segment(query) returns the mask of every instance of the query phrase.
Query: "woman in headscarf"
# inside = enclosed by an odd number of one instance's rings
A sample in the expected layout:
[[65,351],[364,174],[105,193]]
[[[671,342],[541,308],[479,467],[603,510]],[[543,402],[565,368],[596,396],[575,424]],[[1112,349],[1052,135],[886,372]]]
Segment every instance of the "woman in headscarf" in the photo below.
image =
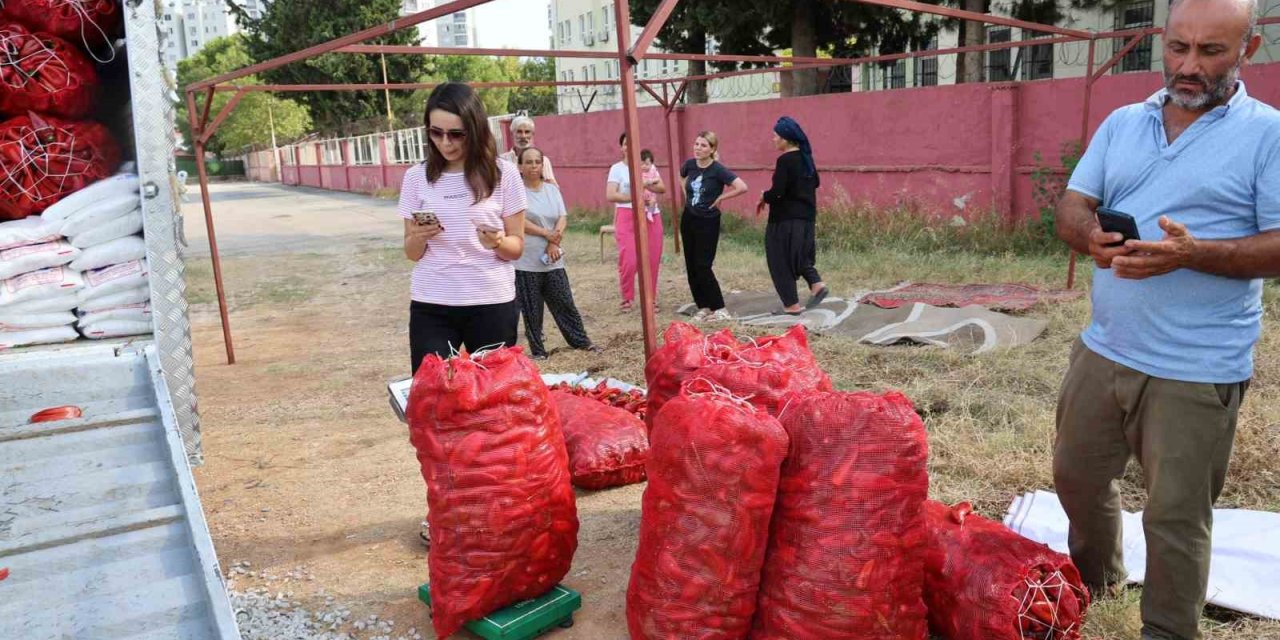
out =
[[[816,257],[816,190],[820,184],[809,141],[799,124],[790,117],[782,116],[774,125],[773,143],[781,153],[776,160],[771,188],[763,193],[757,211],[768,211],[765,241],[767,263],[775,289],[783,305],[780,314],[799,315],[806,309],[814,308],[826,298],[828,289],[815,267]],[[810,296],[804,307],[800,305],[796,282],[797,278],[804,278],[810,289]]]

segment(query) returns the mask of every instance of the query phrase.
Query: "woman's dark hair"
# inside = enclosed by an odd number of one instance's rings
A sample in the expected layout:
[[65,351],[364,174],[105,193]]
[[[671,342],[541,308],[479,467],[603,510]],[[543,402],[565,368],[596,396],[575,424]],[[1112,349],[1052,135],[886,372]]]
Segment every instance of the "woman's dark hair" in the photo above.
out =
[[654,162],[654,156],[651,150],[647,149],[642,149],[640,153],[640,157],[642,161]]
[[447,161],[437,149],[429,134],[431,111],[442,110],[461,118],[466,135],[465,146],[464,173],[477,203],[491,196],[499,181],[500,173],[497,163],[497,152],[484,107],[478,95],[466,84],[455,82],[447,82],[436,87],[429,96],[424,114],[426,173],[428,182],[435,183],[444,171]]
[[540,159],[545,157],[541,150],[531,145],[518,151],[516,155],[516,164],[519,166],[523,164],[523,161],[526,154],[532,151],[538,153]]
[[627,135],[625,132],[620,135],[619,140],[619,145],[625,144],[627,139]]

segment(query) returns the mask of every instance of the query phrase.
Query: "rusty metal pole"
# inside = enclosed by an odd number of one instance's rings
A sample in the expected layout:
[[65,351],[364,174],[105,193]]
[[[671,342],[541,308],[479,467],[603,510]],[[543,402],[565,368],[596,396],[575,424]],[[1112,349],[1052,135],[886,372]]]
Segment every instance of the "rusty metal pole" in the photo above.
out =
[[630,174],[632,209],[638,267],[642,325],[646,361],[657,350],[657,332],[653,301],[654,292],[650,283],[651,271],[649,260],[647,224],[642,202],[642,177],[640,173],[640,153],[639,128],[634,67],[636,62],[629,54],[630,38],[630,13],[628,0],[618,0],[615,4],[615,24],[617,28],[618,59],[627,144],[627,161]]
[[680,222],[683,212],[682,206],[683,190],[679,176],[679,154],[676,146],[677,142],[672,130],[671,118],[677,104],[675,100],[672,100],[669,107],[665,108],[664,123],[668,148],[669,176],[668,190],[671,195],[672,210],[671,215],[675,252],[678,256],[682,251],[682,244],[680,234]]
[[217,246],[209,190],[209,184],[205,158],[205,144],[201,139],[204,132],[197,133],[194,129],[197,125],[195,104],[191,93],[188,93],[188,110],[190,121],[193,125],[192,137],[195,149],[197,169],[201,191],[201,195],[210,247],[212,264],[227,362],[228,366],[236,362],[221,268],[220,257]]
[[[1089,41],[1088,52],[1087,72],[1085,78],[1085,90],[1082,111],[1081,142],[1081,153],[1087,148],[1088,142],[1090,110],[1096,49],[1096,39],[1091,37]],[[1069,262],[1066,289],[1074,289],[1077,265],[1077,256],[1075,250],[1069,250]]]

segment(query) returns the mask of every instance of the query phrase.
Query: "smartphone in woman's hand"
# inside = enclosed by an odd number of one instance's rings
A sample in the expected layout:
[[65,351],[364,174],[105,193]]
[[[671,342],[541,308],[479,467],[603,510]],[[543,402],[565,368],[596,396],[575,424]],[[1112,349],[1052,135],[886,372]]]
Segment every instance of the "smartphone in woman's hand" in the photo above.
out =
[[440,225],[437,215],[433,212],[429,210],[418,210],[412,212],[413,218],[418,225],[429,225],[440,226]]

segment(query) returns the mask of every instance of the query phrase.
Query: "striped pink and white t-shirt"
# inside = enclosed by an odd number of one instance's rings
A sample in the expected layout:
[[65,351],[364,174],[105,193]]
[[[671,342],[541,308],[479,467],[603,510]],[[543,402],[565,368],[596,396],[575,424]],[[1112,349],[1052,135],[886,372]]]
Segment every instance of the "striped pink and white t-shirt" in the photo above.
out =
[[499,158],[500,179],[490,197],[478,203],[464,173],[444,173],[433,185],[427,181],[424,165],[416,165],[409,169],[403,180],[398,210],[401,217],[412,220],[414,210],[428,210],[434,212],[444,228],[443,232],[430,241],[424,255],[416,264],[411,278],[411,297],[413,301],[450,306],[471,306],[506,303],[515,299],[515,274],[514,263],[501,259],[494,250],[486,249],[480,242],[476,232],[477,223],[503,229],[503,219],[526,210],[526,196],[523,182],[515,165]]

